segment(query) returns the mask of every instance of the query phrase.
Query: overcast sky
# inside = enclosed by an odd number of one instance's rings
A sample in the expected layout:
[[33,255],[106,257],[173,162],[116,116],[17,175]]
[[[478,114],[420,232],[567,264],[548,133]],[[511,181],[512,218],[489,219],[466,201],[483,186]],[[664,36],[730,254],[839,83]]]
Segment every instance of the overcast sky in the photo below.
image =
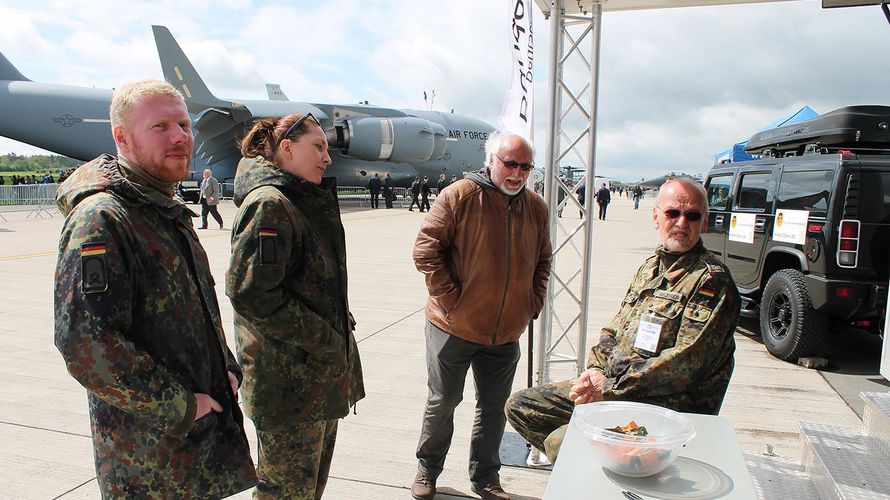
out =
[[[136,77],[162,77],[150,24],[168,26],[213,92],[222,98],[265,99],[265,82],[278,83],[291,100],[326,103],[353,103],[364,100],[385,107],[424,109],[423,91],[437,90],[434,109],[468,115],[496,124],[509,79],[510,49],[507,43],[506,0],[395,1],[332,0],[328,1],[171,0],[99,2],[82,0],[19,2],[0,0],[0,51],[28,78],[41,82],[111,88]],[[763,126],[808,104],[820,114],[842,106],[858,104],[890,104],[890,26],[878,7],[823,10],[818,0],[773,3],[606,13],[603,22],[597,164],[597,174],[628,180],[653,177],[671,171],[704,173],[715,155]],[[544,150],[549,25],[535,7],[536,97],[536,141],[539,164]],[[38,149],[0,137],[0,153],[34,154]]]

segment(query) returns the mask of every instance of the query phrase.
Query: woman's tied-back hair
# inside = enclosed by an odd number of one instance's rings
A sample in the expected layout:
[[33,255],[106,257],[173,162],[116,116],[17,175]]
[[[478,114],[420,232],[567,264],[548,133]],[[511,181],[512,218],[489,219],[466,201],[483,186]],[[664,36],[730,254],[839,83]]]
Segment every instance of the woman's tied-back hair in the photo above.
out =
[[113,92],[109,113],[112,128],[118,125],[125,125],[125,119],[140,102],[146,98],[162,96],[176,98],[184,103],[184,97],[176,88],[166,81],[154,79],[143,79],[126,83]]
[[[267,159],[273,159],[278,143],[285,138],[281,136],[286,133],[291,126],[303,116],[299,114],[292,114],[279,118],[264,118],[255,120],[252,126],[238,143],[243,157],[250,158],[261,156]],[[289,134],[288,139],[296,140],[302,135],[308,132],[310,126],[316,124],[310,120],[306,120],[299,128]]]

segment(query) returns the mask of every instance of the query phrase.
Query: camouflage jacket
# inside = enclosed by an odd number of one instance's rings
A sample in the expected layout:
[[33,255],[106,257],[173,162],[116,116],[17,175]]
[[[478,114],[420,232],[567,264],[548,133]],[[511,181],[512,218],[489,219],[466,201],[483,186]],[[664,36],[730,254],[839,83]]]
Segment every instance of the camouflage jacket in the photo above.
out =
[[242,391],[246,412],[258,426],[333,419],[347,416],[349,407],[364,396],[361,365],[353,330],[355,325],[348,308],[345,234],[340,218],[335,179],[326,177],[319,186],[301,180],[261,158],[244,158],[239,164],[235,182],[235,203],[240,208],[233,225],[231,261],[226,280],[226,289],[235,310],[235,330],[238,355],[246,376]]
[[[725,266],[699,242],[693,249],[679,256],[666,256],[661,248],[639,268],[624,298],[620,311],[602,331],[598,344],[590,349],[587,367],[602,370],[607,378],[604,387],[604,398],[636,401],[654,404],[680,411],[715,414],[719,411],[733,369],[734,335],[740,312],[740,297],[731,276]],[[641,316],[648,313],[664,320],[660,333],[657,350],[653,353],[634,347]]]
[[[55,342],[71,375],[88,390],[93,442],[99,486],[104,498],[221,498],[254,486],[255,474],[242,424],[243,418],[228,380],[227,369],[240,376],[240,369],[226,345],[207,257],[190,222],[194,214],[179,202],[156,190],[127,179],[114,157],[105,154],[80,168],[58,188],[57,205],[67,215],[61,235],[55,289]],[[194,393],[210,394],[224,409],[194,421],[196,410]]]

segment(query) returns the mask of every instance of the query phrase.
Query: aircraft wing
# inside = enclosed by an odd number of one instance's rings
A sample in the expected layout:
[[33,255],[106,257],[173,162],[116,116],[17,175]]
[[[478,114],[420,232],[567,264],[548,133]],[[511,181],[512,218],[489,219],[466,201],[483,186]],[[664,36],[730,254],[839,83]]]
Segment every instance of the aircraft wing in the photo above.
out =
[[[571,2],[562,2],[566,13],[574,14],[583,13],[589,13],[592,9],[594,4],[601,3],[603,12],[670,8],[702,6],[715,6],[737,4],[764,3],[770,2],[791,1],[796,0],[578,0]],[[546,14],[550,12],[551,0],[534,0],[540,10]]]

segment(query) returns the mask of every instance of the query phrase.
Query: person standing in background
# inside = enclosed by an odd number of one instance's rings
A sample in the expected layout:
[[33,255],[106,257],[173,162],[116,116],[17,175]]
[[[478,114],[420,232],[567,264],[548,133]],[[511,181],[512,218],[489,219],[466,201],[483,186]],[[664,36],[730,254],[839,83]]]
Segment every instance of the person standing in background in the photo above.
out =
[[606,218],[607,207],[611,200],[611,195],[610,190],[606,187],[606,183],[602,183],[601,188],[597,191],[596,196],[596,201],[599,207],[599,220],[605,220]]
[[207,229],[207,216],[209,212],[219,225],[219,229],[223,229],[223,220],[218,211],[218,206],[221,195],[221,188],[217,179],[213,177],[210,169],[203,170],[203,179],[200,188],[200,198],[202,210],[201,212],[202,224],[198,229]]
[[429,197],[431,190],[429,184],[429,180],[428,176],[424,176],[422,182],[420,186],[421,191],[421,195],[420,212],[428,211],[430,208]]
[[381,189],[381,181],[378,173],[375,173],[373,177],[369,178],[368,187],[370,194],[370,198],[371,208],[374,209],[379,208],[379,197]]
[[409,206],[409,211],[413,211],[413,206],[417,205],[419,209],[422,208],[419,199],[421,188],[420,179],[417,175],[410,187],[410,191],[412,196],[412,199]]
[[393,202],[395,198],[394,188],[394,184],[392,180],[391,176],[389,172],[387,172],[384,177],[383,184],[383,190],[385,205],[387,209],[393,208]]

